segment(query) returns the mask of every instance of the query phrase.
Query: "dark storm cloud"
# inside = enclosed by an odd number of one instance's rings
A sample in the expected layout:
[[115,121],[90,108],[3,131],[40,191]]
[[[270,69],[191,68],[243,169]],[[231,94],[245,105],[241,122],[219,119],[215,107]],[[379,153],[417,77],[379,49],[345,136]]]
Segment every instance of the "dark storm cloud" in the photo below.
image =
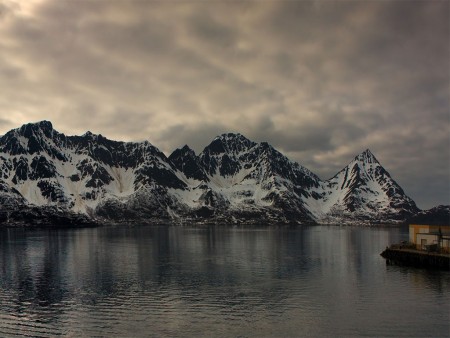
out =
[[228,27],[219,23],[215,21],[209,16],[207,16],[201,13],[196,13],[190,17],[187,25],[192,35],[212,45],[212,47],[218,46],[222,46],[225,48],[234,47],[235,42],[237,33],[233,29],[233,27]]
[[127,140],[148,140],[168,154],[176,148],[188,144],[199,152],[217,135],[224,132],[239,132],[256,141],[266,141],[324,178],[329,178],[344,166],[358,153],[369,148],[421,207],[430,207],[438,203],[449,203],[448,191],[450,166],[449,76],[449,3],[445,1],[241,1],[221,2],[191,1],[77,1],[31,0],[26,2],[10,1],[0,4],[0,87],[1,134],[25,122],[48,119],[62,132],[78,134],[88,130],[113,138]]

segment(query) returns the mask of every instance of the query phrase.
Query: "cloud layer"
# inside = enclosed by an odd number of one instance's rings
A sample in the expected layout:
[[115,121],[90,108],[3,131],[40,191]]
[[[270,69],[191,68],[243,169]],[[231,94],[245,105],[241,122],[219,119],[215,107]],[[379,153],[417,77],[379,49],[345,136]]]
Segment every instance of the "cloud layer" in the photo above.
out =
[[443,1],[204,1],[80,1],[36,0],[24,2],[7,0],[0,3],[0,134],[23,123],[45,119],[51,120],[57,129],[68,134],[80,134],[87,130],[120,140],[148,140],[167,153],[187,143],[199,151],[215,136],[224,132],[239,132],[256,141],[267,141],[326,180],[366,147],[370,148],[410,196],[423,208],[450,202],[450,70],[449,1]]

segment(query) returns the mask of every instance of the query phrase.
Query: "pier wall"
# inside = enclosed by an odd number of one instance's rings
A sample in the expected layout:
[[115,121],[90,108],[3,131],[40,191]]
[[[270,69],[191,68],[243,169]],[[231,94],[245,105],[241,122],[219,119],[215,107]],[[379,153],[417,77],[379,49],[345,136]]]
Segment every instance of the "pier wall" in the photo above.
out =
[[450,255],[431,253],[426,252],[406,249],[398,249],[386,248],[381,254],[382,257],[386,259],[386,264],[392,264],[418,267],[425,268],[441,269],[446,270],[450,270]]

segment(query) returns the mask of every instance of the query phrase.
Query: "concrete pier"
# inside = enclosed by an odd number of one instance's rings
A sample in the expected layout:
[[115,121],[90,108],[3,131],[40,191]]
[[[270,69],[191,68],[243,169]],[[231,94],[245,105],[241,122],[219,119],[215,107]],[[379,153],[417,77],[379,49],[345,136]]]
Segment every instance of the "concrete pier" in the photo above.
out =
[[386,248],[380,255],[386,259],[386,264],[390,264],[410,266],[433,269],[450,270],[450,255],[423,251],[411,249],[395,248]]

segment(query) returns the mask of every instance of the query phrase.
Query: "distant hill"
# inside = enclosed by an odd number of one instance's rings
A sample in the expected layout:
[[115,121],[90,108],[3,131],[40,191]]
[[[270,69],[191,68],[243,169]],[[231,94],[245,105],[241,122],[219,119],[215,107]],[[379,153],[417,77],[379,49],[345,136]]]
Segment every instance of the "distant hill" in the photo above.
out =
[[407,223],[412,224],[417,224],[440,225],[450,225],[450,205],[439,205],[439,206],[426,210],[421,211],[412,217],[407,219]]

